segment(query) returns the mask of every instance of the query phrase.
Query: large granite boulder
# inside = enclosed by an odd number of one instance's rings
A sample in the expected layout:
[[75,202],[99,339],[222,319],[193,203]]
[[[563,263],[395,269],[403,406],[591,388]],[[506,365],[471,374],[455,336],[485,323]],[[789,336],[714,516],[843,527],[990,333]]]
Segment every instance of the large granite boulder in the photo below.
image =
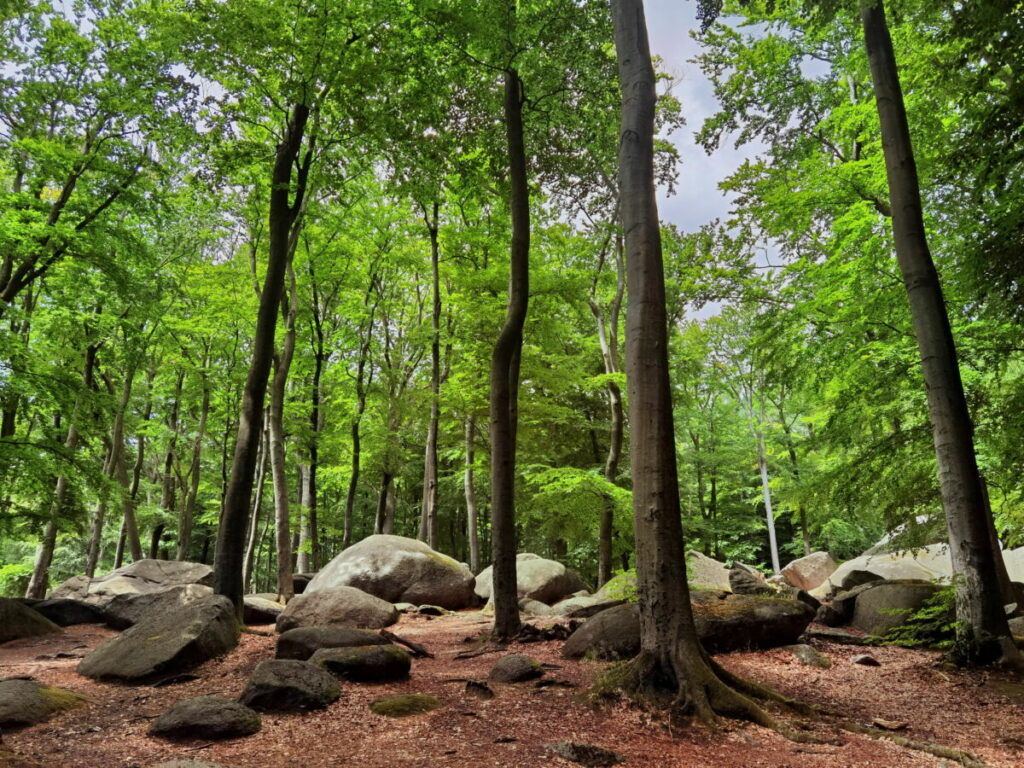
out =
[[200,599],[175,609],[151,615],[88,653],[79,665],[78,673],[94,679],[127,682],[144,682],[165,674],[187,670],[230,650],[238,643],[239,629],[232,603],[225,596],[215,595]]
[[605,598],[594,596],[578,596],[564,599],[550,607],[546,615],[557,616],[568,618],[588,618],[608,609],[622,604],[625,600]]
[[731,585],[729,577],[729,569],[722,563],[695,550],[687,550],[687,577],[689,585],[718,590],[731,590]]
[[760,595],[771,594],[775,591],[774,587],[768,584],[763,574],[749,567],[736,564],[729,572],[729,579],[731,591],[736,594]]
[[629,570],[618,574],[605,583],[593,596],[597,598],[631,600],[635,599],[637,591],[637,583],[635,570]]
[[[814,617],[814,611],[803,602],[784,598],[737,595],[711,590],[695,590],[692,594],[694,617],[699,637],[709,654],[752,648],[770,648],[794,643]],[[601,659],[621,659],[634,657],[640,650],[639,605],[627,604],[600,613],[587,621],[570,636],[563,647],[563,655],[572,659],[586,655]]]
[[284,604],[260,595],[245,595],[243,599],[243,620],[246,625],[267,624],[273,624],[285,608]]
[[79,600],[64,598],[36,601],[30,607],[57,625],[63,627],[80,624],[97,623],[104,623],[106,619],[105,611],[97,606]]
[[822,584],[837,568],[836,564],[828,552],[818,551],[792,561],[782,569],[782,575],[790,585],[809,592]]
[[258,713],[240,702],[216,696],[200,696],[175,703],[155,720],[150,729],[149,735],[167,739],[227,739],[250,735],[260,731],[261,719]]
[[277,638],[275,658],[307,660],[317,651],[321,649],[355,647],[390,644],[388,640],[376,633],[350,627],[338,626],[308,626],[287,630]]
[[107,623],[111,628],[123,630],[150,616],[172,611],[213,594],[212,587],[195,584],[188,584],[154,592],[132,593],[121,593],[105,604],[104,611]]
[[847,561],[840,565],[821,585],[810,591],[815,597],[822,597],[839,589],[854,571],[866,571],[888,581],[914,580],[919,581],[948,581],[952,574],[951,558],[946,544],[932,544],[913,550],[889,553],[865,554]]
[[870,634],[879,636],[884,635],[887,631],[903,624],[909,616],[921,609],[926,601],[932,597],[939,591],[940,587],[929,582],[904,580],[875,582],[863,586],[856,597],[851,622],[852,626]]
[[422,541],[393,535],[379,534],[370,536],[344,550],[316,574],[304,591],[304,595],[343,586],[354,587],[391,603],[404,602],[437,605],[450,610],[465,608],[474,602],[473,588],[474,578],[468,567],[448,556],[435,551]]
[[66,598],[77,599],[104,606],[119,594],[138,594],[158,592],[174,587],[196,584],[213,587],[213,571],[210,566],[192,562],[142,559],[91,581],[82,575],[66,581],[50,593],[49,598]]
[[4,643],[12,640],[43,635],[62,631],[60,627],[35,610],[14,599],[6,598],[0,598],[0,643]]
[[324,708],[340,697],[340,687],[335,677],[318,666],[307,661],[279,659],[262,661],[254,670],[240,698],[242,703],[256,710],[265,711],[293,712]]
[[407,651],[390,644],[376,644],[367,646],[323,648],[319,649],[308,660],[339,678],[355,682],[386,682],[408,678],[411,667],[411,656]]
[[398,622],[398,613],[393,604],[352,587],[343,586],[328,589],[306,592],[293,598],[277,619],[276,626],[278,633],[298,627],[336,625],[369,629],[379,629]]
[[0,681],[0,729],[4,730],[33,725],[47,720],[57,712],[75,707],[87,700],[83,696],[63,689],[46,686],[33,680],[23,679],[8,679]]
[[[588,589],[578,574],[557,561],[545,559],[531,553],[520,553],[516,559],[518,600],[527,598],[551,605],[578,591]],[[486,601],[491,597],[493,567],[487,567],[476,577],[475,592],[480,599]]]

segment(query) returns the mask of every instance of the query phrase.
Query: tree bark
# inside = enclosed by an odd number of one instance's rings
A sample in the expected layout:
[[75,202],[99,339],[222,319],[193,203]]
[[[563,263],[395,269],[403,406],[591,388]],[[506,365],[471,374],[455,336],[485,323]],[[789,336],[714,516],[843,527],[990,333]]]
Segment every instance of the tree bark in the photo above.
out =
[[476,575],[480,570],[480,549],[478,527],[478,515],[474,477],[475,437],[475,416],[471,413],[465,418],[465,457],[464,488],[467,511],[467,535],[469,546],[469,562],[470,570]]
[[438,214],[440,206],[435,201],[430,218],[424,215],[431,243],[432,295],[431,378],[431,399],[429,423],[425,451],[424,475],[419,538],[436,550],[438,545],[437,526],[438,457],[437,453],[438,435],[440,379],[440,322],[442,307],[440,292],[439,268]]
[[[177,460],[176,451],[179,428],[179,413],[182,389],[185,375],[181,370],[177,378],[170,412],[168,416],[167,426],[170,432],[164,463],[160,507],[166,519],[170,519],[175,516],[174,509],[176,503],[175,494],[175,464]],[[155,549],[151,545],[151,552]]]
[[504,109],[509,170],[510,195],[509,200],[512,230],[510,257],[509,293],[506,319],[492,352],[490,383],[491,497],[493,576],[493,597],[495,614],[494,635],[500,639],[511,639],[520,629],[516,573],[515,484],[519,375],[524,326],[528,308],[530,227],[529,193],[523,130],[522,109],[523,104],[522,83],[516,70],[509,67],[504,74]]
[[191,542],[195,510],[200,482],[202,449],[210,407],[211,395],[210,388],[205,373],[202,373],[202,397],[200,409],[200,417],[195,440],[193,445],[192,458],[189,476],[189,490],[183,507],[179,524],[178,546],[176,559],[180,561],[187,560]]
[[247,541],[244,564],[243,581],[245,588],[251,591],[254,562],[254,557],[257,545],[257,536],[259,519],[262,503],[266,472],[268,442],[267,427],[263,426],[257,452],[257,466],[256,489],[248,528]]
[[285,391],[296,342],[295,322],[297,311],[297,299],[294,274],[290,262],[287,267],[290,289],[284,300],[285,334],[281,351],[274,357],[274,372],[271,388],[268,416],[270,449],[269,455],[274,489],[275,521],[278,575],[277,591],[278,597],[286,602],[293,596],[294,588],[290,523],[289,496],[284,429],[283,422]]
[[286,268],[289,259],[292,230],[302,205],[308,161],[299,168],[297,189],[294,204],[290,200],[292,172],[299,155],[310,110],[306,105],[296,104],[292,108],[284,136],[277,148],[271,181],[269,216],[269,254],[267,270],[261,294],[250,366],[243,394],[233,461],[219,525],[214,570],[214,591],[231,599],[240,619],[242,611],[244,555],[246,528],[249,515],[260,432],[259,427],[273,355],[277,315],[283,291]]
[[1005,658],[1020,665],[1020,655],[1012,640],[1003,608],[994,558],[989,538],[987,512],[973,444],[973,430],[960,375],[955,345],[939,279],[926,239],[918,177],[895,56],[881,0],[861,5],[865,42],[879,117],[891,208],[895,251],[907,292],[926,387],[942,497],[957,588],[956,610],[958,622],[955,654],[963,663],[983,664]]

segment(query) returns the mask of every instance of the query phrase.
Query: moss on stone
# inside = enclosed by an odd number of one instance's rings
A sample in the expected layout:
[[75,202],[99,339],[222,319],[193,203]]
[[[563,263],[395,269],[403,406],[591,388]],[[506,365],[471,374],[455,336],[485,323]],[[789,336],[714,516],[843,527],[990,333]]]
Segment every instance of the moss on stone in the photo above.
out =
[[406,694],[376,700],[370,704],[370,708],[374,713],[388,717],[404,717],[428,712],[440,707],[441,703],[436,697],[423,694]]
[[38,689],[38,694],[44,701],[51,712],[56,712],[74,708],[86,702],[87,698],[80,694],[60,688],[43,686]]

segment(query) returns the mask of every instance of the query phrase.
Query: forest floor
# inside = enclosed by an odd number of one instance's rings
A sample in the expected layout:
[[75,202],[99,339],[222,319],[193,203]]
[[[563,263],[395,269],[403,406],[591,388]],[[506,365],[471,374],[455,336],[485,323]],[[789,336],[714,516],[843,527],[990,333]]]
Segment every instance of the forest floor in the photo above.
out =
[[[60,635],[15,641],[0,647],[0,678],[27,676],[86,695],[89,703],[46,723],[2,735],[0,767],[57,766],[64,768],[147,768],[167,759],[195,758],[238,768],[490,768],[576,765],[552,754],[546,745],[559,741],[587,742],[616,751],[629,767],[713,766],[717,768],[863,766],[905,767],[955,765],[948,760],[817,722],[811,729],[823,739],[841,738],[842,745],[797,744],[758,726],[728,720],[719,731],[697,726],[672,729],[653,716],[618,703],[594,710],[577,696],[605,666],[601,662],[565,660],[558,641],[513,645],[511,649],[552,665],[545,676],[574,686],[492,685],[498,696],[485,702],[465,694],[465,678],[484,680],[500,653],[455,659],[472,646],[464,640],[484,633],[490,623],[478,613],[431,618],[406,614],[392,631],[426,646],[436,658],[416,659],[408,681],[378,685],[343,683],[341,699],[323,711],[292,715],[264,714],[262,730],[254,736],[225,742],[165,742],[146,735],[152,720],[175,701],[199,695],[239,696],[254,665],[273,656],[275,637],[244,633],[235,651],[198,668],[198,680],[162,687],[98,684],[74,673],[81,655],[115,633],[98,625],[74,625]],[[815,641],[814,645],[832,661],[828,670],[804,666],[784,650],[734,653],[717,657],[726,667],[792,697],[847,713],[852,721],[867,724],[876,718],[907,724],[899,733],[910,740],[933,742],[969,752],[989,766],[1024,766],[1024,683],[998,673],[949,671],[938,667],[936,653],[888,647],[869,649],[881,667],[853,665],[850,658],[866,649]],[[391,720],[369,712],[368,703],[383,696],[416,692],[435,695],[443,707],[423,715]]]

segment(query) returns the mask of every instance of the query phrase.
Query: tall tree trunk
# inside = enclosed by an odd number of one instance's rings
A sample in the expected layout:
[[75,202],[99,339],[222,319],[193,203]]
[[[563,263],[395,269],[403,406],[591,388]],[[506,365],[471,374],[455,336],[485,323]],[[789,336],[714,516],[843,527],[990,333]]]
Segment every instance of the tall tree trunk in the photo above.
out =
[[471,413],[465,418],[465,457],[464,488],[467,511],[467,534],[469,546],[469,562],[470,570],[475,574],[480,572],[480,549],[478,529],[478,514],[474,478],[475,434],[475,415]]
[[[185,374],[182,369],[176,380],[175,389],[167,424],[170,433],[164,462],[160,506],[166,520],[175,517],[174,510],[176,504],[175,491],[175,464],[177,460],[176,450],[178,434],[180,429],[179,414],[182,390]],[[158,537],[154,534],[154,543],[151,547],[151,554],[157,547]],[[156,526],[161,529],[161,535],[164,524],[160,523]],[[153,559],[157,556],[152,553]]]
[[760,427],[755,430],[756,445],[758,453],[758,466],[761,482],[769,541],[770,555],[772,563],[773,572],[778,575],[781,570],[775,527],[771,493],[769,479],[765,439]]
[[642,0],[612,0],[612,12],[623,102],[619,165],[621,212],[625,237],[628,291],[626,359],[637,571],[641,632],[641,653],[632,663],[625,687],[651,693],[665,692],[676,709],[692,713],[706,721],[715,721],[715,710],[749,716],[764,724],[774,724],[762,710],[731,687],[735,680],[705,654],[696,633],[685,572],[686,564],[676,463],[663,265],[653,163],[656,90]]
[[438,224],[439,204],[434,202],[430,218],[424,213],[424,220],[427,226],[431,245],[432,290],[431,383],[431,402],[429,422],[425,451],[423,490],[419,538],[427,542],[432,549],[437,549],[438,544],[437,527],[438,458],[437,453],[441,370],[440,357],[440,322],[442,307],[440,294]]
[[381,486],[375,514],[374,530],[374,534],[380,534],[387,533],[386,528],[389,504],[393,505],[389,500],[392,494],[393,482],[393,475],[387,471],[383,471],[381,477]]
[[283,416],[286,385],[296,343],[295,323],[297,311],[297,299],[294,274],[290,262],[287,267],[290,287],[289,297],[285,297],[285,334],[281,352],[274,358],[274,374],[271,387],[268,417],[270,442],[270,464],[273,478],[278,575],[277,591],[279,599],[287,601],[293,596],[294,588],[290,523],[289,496]]
[[916,166],[894,52],[881,0],[861,4],[866,47],[879,117],[890,199],[895,250],[907,292],[925,382],[954,573],[957,578],[957,628],[956,655],[965,663],[985,664],[1004,657],[1020,665],[1022,659],[1011,637],[1003,607],[988,529],[987,511],[973,443],[973,430],[962,385],[956,351],[939,279],[927,244]]
[[298,538],[296,550],[296,565],[295,569],[297,573],[308,573],[310,569],[311,527],[308,509],[310,470],[308,459],[300,459],[298,466],[298,495],[299,513]]
[[[20,344],[17,352],[11,356],[10,363],[12,369],[21,368],[24,353],[29,349],[31,318],[35,305],[33,288],[29,286],[25,293],[20,324],[16,318],[11,322],[11,336],[20,336]],[[0,397],[0,438],[10,437],[14,435],[17,427],[17,415],[22,396],[13,388]]]
[[520,628],[516,570],[515,485],[519,377],[523,332],[528,307],[530,227],[529,194],[524,142],[522,114],[523,100],[522,83],[516,70],[509,67],[504,74],[504,109],[509,170],[510,195],[509,202],[512,230],[510,257],[509,293],[506,320],[492,352],[490,383],[491,497],[493,576],[493,597],[495,613],[494,635],[502,640],[512,638]]
[[266,474],[268,439],[267,430],[265,425],[262,429],[262,437],[258,446],[257,463],[256,491],[253,501],[253,506],[248,528],[247,543],[244,562],[243,581],[246,589],[251,591],[254,562],[254,557],[257,545],[257,534]]
[[200,482],[202,449],[210,406],[211,394],[209,385],[205,373],[202,373],[202,399],[200,409],[200,417],[195,440],[193,445],[192,458],[189,476],[189,490],[183,507],[179,524],[178,546],[176,559],[180,561],[187,560],[191,542],[194,516]]
[[[793,441],[792,431],[783,411],[780,398],[780,403],[778,407],[780,420],[785,436],[788,456],[793,473],[794,480],[799,481],[800,475],[798,459]],[[802,501],[798,505],[798,517],[801,533],[803,552],[805,556],[811,553],[810,539],[806,507]]]
[[260,431],[259,427],[273,355],[277,315],[284,287],[285,274],[291,248],[292,233],[305,191],[303,169],[308,173],[308,161],[300,167],[295,203],[290,202],[292,172],[299,155],[310,110],[306,105],[296,104],[292,109],[282,141],[277,147],[271,181],[269,220],[269,253],[267,270],[261,294],[251,362],[243,395],[232,467],[219,525],[214,569],[214,590],[232,599],[240,619],[242,611],[245,536],[250,509]]

